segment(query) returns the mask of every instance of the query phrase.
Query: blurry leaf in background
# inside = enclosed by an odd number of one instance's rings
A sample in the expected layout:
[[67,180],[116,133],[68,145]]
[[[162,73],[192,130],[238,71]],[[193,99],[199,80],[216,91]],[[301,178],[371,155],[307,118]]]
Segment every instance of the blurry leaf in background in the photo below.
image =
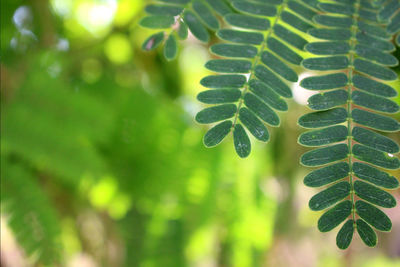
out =
[[15,236],[19,244],[24,248],[27,255],[44,264],[52,264],[61,261],[61,246],[59,238],[60,230],[59,220],[52,204],[40,187],[41,186],[31,173],[31,171],[26,169],[19,164],[7,162],[2,155],[1,184],[1,193],[2,213],[7,212],[7,223],[12,227],[16,234]]
[[96,152],[95,143],[103,143],[112,126],[112,114],[103,103],[82,92],[77,93],[68,89],[60,78],[51,77],[53,69],[46,66],[34,60],[32,64],[42,65],[42,68],[33,69],[11,101],[3,106],[2,135],[2,152],[7,155],[18,154],[23,155],[24,160],[29,160],[41,170],[50,171],[69,183],[75,184],[85,172],[100,173],[105,169],[103,161]]

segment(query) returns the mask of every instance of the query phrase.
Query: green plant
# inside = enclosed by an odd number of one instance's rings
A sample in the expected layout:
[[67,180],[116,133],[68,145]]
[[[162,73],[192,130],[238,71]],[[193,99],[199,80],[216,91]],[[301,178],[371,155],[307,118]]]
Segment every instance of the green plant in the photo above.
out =
[[[324,210],[334,205],[319,220],[318,227],[321,232],[330,231],[347,219],[337,235],[337,246],[343,250],[350,245],[355,228],[366,245],[375,246],[377,242],[376,234],[371,226],[380,231],[391,231],[391,221],[377,206],[391,208],[397,205],[394,197],[385,190],[399,187],[397,179],[381,169],[400,169],[400,160],[393,155],[399,152],[399,147],[392,139],[369,129],[385,132],[397,132],[400,128],[398,121],[386,115],[398,112],[399,106],[390,99],[398,94],[387,82],[398,80],[397,74],[389,68],[398,65],[398,60],[390,54],[395,50],[392,40],[400,30],[400,2],[396,0],[370,0],[302,1],[273,0],[266,1],[230,1],[233,12],[224,12],[210,5],[210,10],[223,17],[225,24],[242,30],[212,27],[207,19],[209,11],[196,11],[197,15],[225,42],[211,46],[210,53],[223,58],[213,59],[206,63],[205,68],[220,74],[205,77],[200,83],[205,87],[213,89],[202,92],[197,96],[200,102],[213,105],[196,114],[196,121],[203,124],[218,123],[205,134],[204,143],[208,148],[217,145],[232,131],[236,152],[241,157],[247,157],[251,150],[251,144],[245,128],[257,139],[264,142],[269,141],[269,132],[264,123],[274,127],[280,124],[278,113],[289,109],[285,99],[293,97],[289,84],[297,82],[300,65],[306,69],[326,73],[302,79],[301,86],[312,91],[323,91],[310,97],[308,106],[315,111],[299,118],[299,125],[313,130],[303,133],[299,138],[299,143],[305,146],[317,148],[304,154],[300,160],[303,165],[312,167],[325,166],[306,175],[304,182],[307,186],[316,187],[328,186],[310,200],[310,209],[315,210]],[[177,20],[182,26],[182,14],[194,2],[180,1],[183,5]],[[206,42],[210,39],[198,34],[197,29],[191,32],[201,41]],[[144,47],[156,48],[148,43],[154,36],[146,41]],[[156,44],[161,43],[163,34],[159,34]],[[167,58],[173,59],[167,56],[168,37],[164,51]],[[400,39],[399,33],[394,41],[399,45]],[[167,26],[175,23],[171,16]],[[162,0],[175,5],[175,0]],[[301,52],[305,50],[315,56]]]
[[[390,23],[386,30],[378,25],[383,21],[387,21],[396,10],[390,6],[400,2],[392,1],[377,14],[374,10],[374,6],[364,1],[355,1],[350,4],[328,3],[319,4],[324,13],[314,18],[321,26],[308,32],[313,36],[324,41],[306,44],[306,50],[317,56],[306,59],[301,63],[307,69],[317,71],[330,71],[329,74],[304,78],[301,82],[301,86],[310,90],[323,91],[309,98],[309,107],[316,111],[302,116],[299,120],[299,126],[313,130],[303,133],[299,138],[299,143],[305,146],[319,147],[304,154],[301,158],[301,164],[311,167],[329,165],[312,172],[305,177],[304,182],[307,186],[315,187],[328,186],[323,191],[315,195],[309,202],[310,209],[318,211],[334,206],[322,215],[318,222],[318,229],[322,232],[330,231],[346,220],[337,235],[337,247],[345,249],[350,245],[355,228],[367,246],[376,246],[377,238],[371,226],[380,231],[390,231],[392,226],[390,219],[377,207],[392,208],[397,204],[395,198],[384,189],[396,189],[399,184],[396,178],[377,168],[390,169],[400,169],[400,160],[392,155],[399,152],[399,146],[387,136],[371,131],[390,132],[400,131],[400,124],[395,120],[385,115],[398,112],[399,106],[389,98],[396,96],[397,92],[385,82],[397,80],[397,74],[387,67],[398,65],[398,60],[389,53],[395,48],[390,41],[392,35]],[[344,15],[336,18],[336,24],[332,24],[333,15]]]
[[145,16],[139,23],[141,26],[152,29],[167,29],[153,34],[143,43],[142,48],[148,51],[155,49],[164,42],[164,55],[168,60],[172,60],[176,58],[178,49],[178,39],[185,40],[188,36],[188,28],[199,41],[206,43],[210,42],[210,35],[207,28],[213,31],[219,30],[220,26],[217,16],[222,16],[231,12],[231,10],[224,0],[162,0],[158,3],[150,4],[146,6],[145,10],[149,15]]

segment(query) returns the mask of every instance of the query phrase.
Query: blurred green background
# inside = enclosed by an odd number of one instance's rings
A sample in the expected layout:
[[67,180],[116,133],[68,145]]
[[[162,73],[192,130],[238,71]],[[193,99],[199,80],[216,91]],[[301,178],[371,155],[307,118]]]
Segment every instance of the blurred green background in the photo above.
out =
[[[299,165],[298,158],[306,150],[297,144],[297,137],[301,131],[296,122],[299,116],[307,111],[305,105],[309,94],[297,86],[293,88],[295,97],[290,103],[290,111],[282,115],[282,127],[272,130],[272,140],[267,144],[256,143],[249,158],[240,160],[234,151],[231,138],[216,148],[206,149],[201,142],[207,127],[196,124],[192,118],[201,107],[194,98],[202,89],[198,82],[208,72],[202,67],[210,57],[207,47],[190,38],[181,45],[179,59],[167,63],[160,50],[148,54],[140,50],[141,44],[152,32],[136,25],[143,14],[144,0],[1,0],[1,266],[109,266],[172,267],[262,266],[331,267],[342,266],[383,267],[400,266],[400,206],[387,211],[394,224],[391,234],[380,234],[378,247],[372,250],[363,245],[358,236],[347,251],[340,251],[335,244],[335,232],[320,234],[315,226],[321,213],[308,210],[308,200],[317,191],[303,186],[302,179],[308,170]],[[398,189],[394,194],[400,200]],[[400,141],[399,134],[392,137]]]

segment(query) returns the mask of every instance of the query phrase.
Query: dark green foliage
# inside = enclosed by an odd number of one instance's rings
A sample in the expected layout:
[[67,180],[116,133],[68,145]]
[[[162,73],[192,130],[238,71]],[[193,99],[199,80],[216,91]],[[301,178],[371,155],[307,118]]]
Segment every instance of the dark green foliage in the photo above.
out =
[[334,143],[346,140],[347,138],[348,131],[347,127],[341,125],[338,125],[334,126],[321,129],[310,131],[302,134],[299,138],[299,143],[305,146],[320,146],[332,143]]
[[162,42],[164,38],[164,32],[160,32],[152,35],[143,43],[142,48],[144,50],[148,51],[156,49]]
[[[161,43],[165,42],[164,55],[167,60],[172,60],[176,58],[177,54],[177,43],[175,35],[184,40],[188,35],[188,29],[199,40],[205,43],[209,42],[210,35],[207,29],[214,31],[220,29],[220,23],[217,17],[230,13],[231,9],[221,0],[212,1],[208,0],[163,0],[149,4],[145,7],[145,11],[149,14],[140,20],[139,24],[145,28],[156,29],[166,29],[165,31],[150,37],[144,42],[142,48],[145,50],[152,50],[158,47]],[[174,27],[175,24],[180,26]]]
[[318,187],[330,184],[331,183],[335,182],[348,176],[349,170],[349,165],[345,162],[339,162],[316,170],[309,173],[304,179],[304,183],[306,186],[313,187]]
[[223,44],[216,44],[210,47],[211,52],[215,54],[223,57],[242,58],[253,58],[256,56],[257,52],[257,48],[253,46],[247,45],[224,44]]
[[175,35],[174,36],[173,34],[169,36],[165,44],[164,49],[164,55],[167,60],[172,60],[176,58],[177,54],[177,41]]
[[343,87],[347,84],[348,80],[347,76],[343,73],[339,73],[335,74],[330,74],[319,76],[314,76],[303,79],[300,84],[303,87],[310,90],[323,90],[339,88],[339,87]]
[[[316,55],[322,55],[326,57],[314,57],[303,60],[302,64],[305,68],[316,71],[330,71],[329,75],[323,73],[301,80],[301,86],[310,90],[330,90],[310,97],[309,106],[315,110],[324,110],[303,115],[299,120],[299,124],[306,128],[320,128],[302,134],[299,138],[299,143],[305,146],[323,146],[307,152],[301,158],[301,163],[307,166],[330,164],[309,174],[304,178],[305,185],[313,187],[328,185],[328,187],[310,199],[311,210],[323,210],[338,202],[338,204],[323,214],[318,223],[318,227],[321,232],[330,231],[347,219],[337,235],[337,246],[341,249],[345,249],[350,245],[355,228],[365,244],[372,247],[377,244],[377,237],[373,228],[380,231],[391,231],[391,222],[387,215],[377,207],[392,208],[396,205],[396,200],[390,193],[380,188],[391,189],[397,188],[399,184],[396,178],[380,169],[400,169],[400,161],[394,154],[399,152],[399,146],[391,139],[370,129],[386,132],[398,132],[400,127],[396,120],[380,113],[393,114],[399,111],[399,104],[387,98],[396,96],[397,92],[384,82],[398,79],[397,74],[387,66],[398,66],[398,60],[388,52],[395,50],[390,40],[396,28],[398,17],[394,15],[400,6],[398,1],[389,1],[381,6],[380,12],[370,6],[369,2],[359,1],[321,2],[319,6],[323,13],[314,16],[314,21],[324,26],[308,30],[312,36],[326,41],[307,44],[306,50]],[[389,23],[390,27],[381,26]],[[336,125],[343,123],[347,125]]]
[[337,204],[337,205],[326,212],[321,216],[318,222],[318,229],[322,232],[327,232],[335,228],[336,227],[346,219],[351,213],[352,205],[351,201],[347,200]]
[[335,90],[327,92],[316,94],[309,98],[308,101],[308,105],[311,109],[316,110],[325,110],[329,109],[333,107],[340,106],[346,103],[348,98],[348,92],[342,89],[338,90]]
[[336,243],[339,249],[347,249],[351,243],[354,231],[354,224],[355,224],[353,220],[347,220],[346,222],[339,231],[336,237]]
[[[211,75],[202,79],[201,83],[204,87],[216,89],[217,93],[201,92],[198,97],[201,102],[210,104],[225,103],[231,103],[237,106],[236,113],[231,117],[231,112],[227,118],[232,125],[235,146],[237,153],[240,157],[247,157],[252,149],[246,130],[258,140],[265,142],[269,141],[270,137],[269,131],[265,124],[269,126],[280,126],[278,111],[286,111],[288,107],[285,98],[292,98],[292,93],[288,82],[297,82],[298,78],[295,67],[300,65],[303,58],[298,50],[303,50],[307,42],[304,38],[289,28],[287,24],[304,32],[313,27],[312,17],[317,13],[314,6],[306,2],[277,0],[275,1],[231,1],[231,5],[238,13],[224,14],[224,19],[227,24],[238,29],[221,29],[217,31],[216,35],[227,43],[216,44],[210,47],[211,52],[225,59],[213,59],[207,62],[205,66],[211,71],[219,73],[232,73],[228,75]],[[198,113],[202,122],[210,121],[219,121],[223,116],[214,117],[214,113],[208,114],[214,108],[207,108]],[[234,97],[232,93],[227,94],[226,88],[237,88],[242,90],[239,98]],[[226,137],[225,130],[221,130],[221,134],[214,128],[209,129],[213,135],[217,131],[219,144],[221,136]],[[209,120],[204,117],[213,115],[213,119]],[[218,142],[204,141],[213,145]],[[241,76],[242,72],[250,77]],[[237,58],[248,58],[253,60],[246,60]],[[209,137],[208,132],[205,137]]]
[[236,60],[226,59],[219,59],[217,60],[211,60],[206,63],[205,67],[210,70],[215,72],[224,73],[248,73],[251,67],[251,62],[246,60],[240,60],[234,59]]

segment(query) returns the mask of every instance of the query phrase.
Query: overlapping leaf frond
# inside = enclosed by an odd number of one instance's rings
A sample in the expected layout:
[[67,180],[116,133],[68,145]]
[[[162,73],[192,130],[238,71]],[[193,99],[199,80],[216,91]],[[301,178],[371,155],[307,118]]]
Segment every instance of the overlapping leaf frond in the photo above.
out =
[[383,23],[387,23],[387,27],[386,29],[389,34],[396,35],[397,33],[397,37],[395,39],[397,46],[400,46],[400,1],[396,0],[392,0],[388,1],[382,3],[385,5],[382,5],[381,9],[378,15],[378,20]]
[[232,11],[224,0],[159,0],[146,6],[145,10],[148,15],[139,22],[141,26],[152,29],[162,29],[164,30],[150,36],[143,44],[142,48],[148,51],[157,48],[160,44],[164,43],[164,55],[168,60],[172,60],[176,58],[178,49],[178,39],[185,40],[188,35],[188,30],[199,40],[206,43],[209,41],[210,37],[208,30],[215,31],[220,28],[218,17],[229,13]]
[[[312,210],[319,211],[329,209],[319,218],[318,227],[321,232],[328,232],[345,221],[337,235],[337,246],[344,250],[350,245],[355,228],[366,246],[376,246],[377,238],[374,229],[380,231],[390,231],[392,226],[391,219],[378,207],[393,208],[396,204],[395,198],[387,191],[398,187],[398,180],[386,171],[400,168],[400,161],[395,155],[399,150],[399,146],[392,140],[380,132],[396,132],[400,130],[400,123],[389,116],[399,111],[399,106],[389,98],[397,95],[397,91],[386,83],[398,79],[397,74],[388,67],[398,65],[398,60],[389,53],[395,49],[391,41],[399,9],[397,1],[390,1],[381,10],[367,0],[339,0],[318,4],[322,12],[313,18],[321,26],[310,30],[309,34],[321,40],[307,44],[305,49],[316,56],[303,60],[302,65],[309,70],[325,72],[323,74],[306,78],[301,81],[301,86],[307,89],[320,92],[309,98],[309,107],[315,111],[300,117],[299,123],[302,127],[312,129],[299,136],[299,144],[316,148],[305,153],[301,158],[301,164],[311,167],[323,166],[307,175],[304,180],[305,185],[312,187],[324,187],[322,191],[311,198],[309,205]],[[397,9],[393,10],[394,3]]]
[[7,216],[7,222],[13,231],[18,242],[24,249],[28,256],[32,256],[33,260],[49,266],[54,266],[60,262],[61,254],[61,248],[59,240],[60,228],[59,221],[56,216],[55,211],[49,200],[36,182],[36,180],[29,171],[17,164],[8,162],[4,158],[2,159],[1,200],[3,210]]
[[232,13],[224,15],[224,20],[234,28],[221,29],[217,32],[217,36],[226,42],[213,45],[210,49],[212,53],[221,58],[209,60],[206,64],[206,68],[219,74],[205,77],[201,80],[201,84],[210,90],[203,91],[197,96],[200,102],[213,105],[199,112],[196,117],[196,121],[203,124],[218,123],[205,134],[204,143],[208,148],[217,145],[232,131],[236,153],[241,157],[247,157],[251,150],[251,143],[245,128],[257,139],[266,143],[271,137],[265,124],[275,127],[281,123],[277,112],[287,111],[288,107],[285,99],[293,97],[288,83],[298,81],[296,70],[303,58],[300,54],[307,41],[296,32],[300,31],[304,33],[313,27],[311,19],[316,13],[315,9],[308,5],[309,1],[267,0],[265,1],[231,1],[231,5],[238,13]]

